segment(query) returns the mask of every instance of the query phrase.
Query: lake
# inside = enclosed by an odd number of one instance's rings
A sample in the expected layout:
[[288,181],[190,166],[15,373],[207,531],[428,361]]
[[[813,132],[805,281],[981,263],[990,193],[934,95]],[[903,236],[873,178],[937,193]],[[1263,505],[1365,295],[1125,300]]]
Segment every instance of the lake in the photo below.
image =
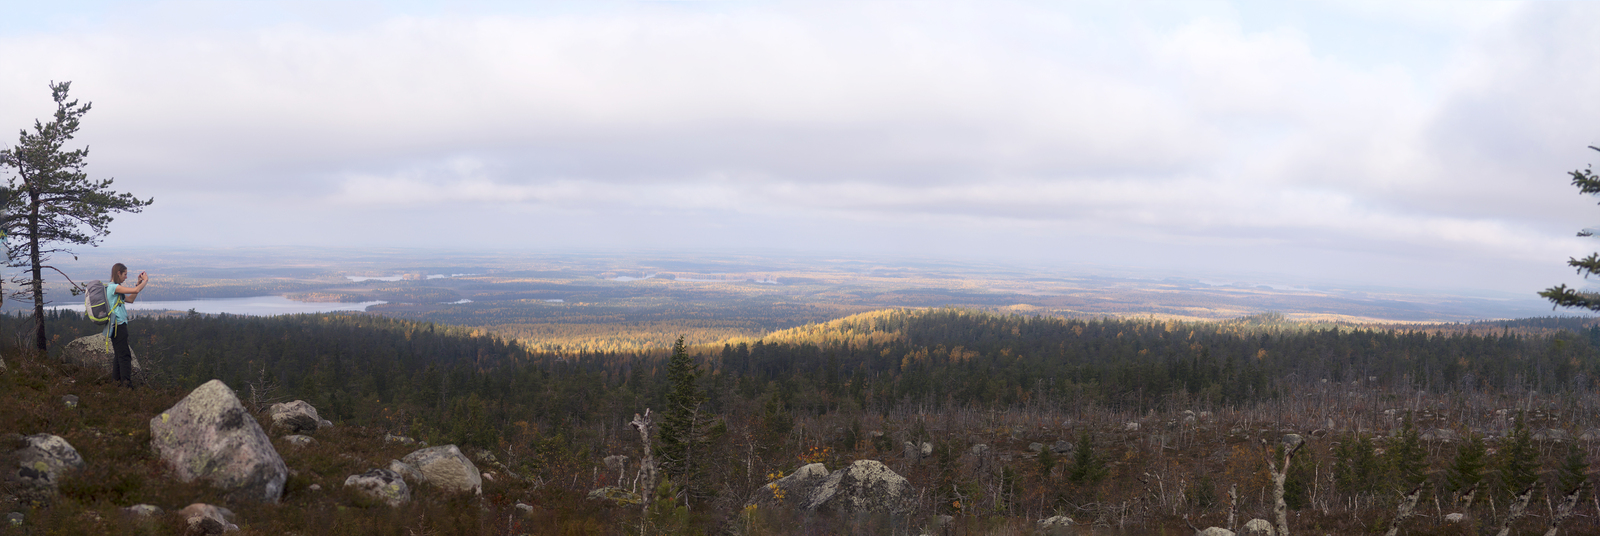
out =
[[[343,311],[363,311],[369,306],[386,303],[382,301],[351,303],[325,302],[301,302],[288,299],[282,296],[260,296],[256,297],[204,299],[169,301],[143,301],[125,304],[130,311],[147,310],[160,311],[164,310],[187,311],[192,309],[199,313],[216,314],[221,313],[258,316]],[[64,308],[82,312],[83,306],[81,301],[74,304],[53,306],[50,308]]]

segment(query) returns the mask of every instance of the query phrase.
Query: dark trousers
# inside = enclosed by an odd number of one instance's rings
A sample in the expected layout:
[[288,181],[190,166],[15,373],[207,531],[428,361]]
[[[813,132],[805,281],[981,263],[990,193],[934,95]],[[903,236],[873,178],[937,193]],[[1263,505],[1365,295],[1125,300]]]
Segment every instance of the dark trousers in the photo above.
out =
[[112,364],[114,381],[124,384],[131,388],[133,371],[131,350],[129,346],[129,328],[127,323],[115,325],[112,332],[111,341],[114,353]]

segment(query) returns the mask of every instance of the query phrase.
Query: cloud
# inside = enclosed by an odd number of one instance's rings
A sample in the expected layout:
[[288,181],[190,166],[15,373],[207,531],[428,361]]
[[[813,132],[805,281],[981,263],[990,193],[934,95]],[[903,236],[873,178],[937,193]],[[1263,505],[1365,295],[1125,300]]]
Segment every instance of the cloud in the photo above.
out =
[[[97,102],[82,139],[94,147],[91,172],[117,176],[119,186],[159,201],[146,214],[126,219],[134,234],[204,242],[226,240],[229,226],[162,233],[200,214],[230,221],[226,207],[243,205],[283,215],[278,241],[383,240],[382,222],[406,227],[406,244],[454,243],[470,232],[487,242],[556,247],[544,238],[508,231],[527,221],[573,228],[563,243],[626,244],[638,228],[731,249],[778,242],[799,250],[920,248],[1004,254],[1014,243],[1079,243],[1109,263],[1151,262],[1149,251],[1190,243],[1193,263],[1225,269],[1243,259],[1263,259],[1263,270],[1294,273],[1308,268],[1273,251],[1445,269],[1464,263],[1451,284],[1505,288],[1565,272],[1560,261],[1590,245],[1570,238],[1570,230],[1591,224],[1593,206],[1566,187],[1563,173],[1586,162],[1600,108],[1591,97],[1600,89],[1591,4],[1406,4],[1333,2],[1278,5],[1188,4],[1167,9],[1125,4],[781,3],[601,4],[520,10],[482,3],[456,11],[381,7],[321,14],[306,8],[212,6],[190,12],[166,3],[144,15],[135,3],[114,23],[0,34],[0,53],[17,60],[0,77],[0,124],[20,125],[49,111],[42,80],[72,79],[77,96]],[[1366,280],[1438,280],[1391,267],[1349,265],[1346,276]]]

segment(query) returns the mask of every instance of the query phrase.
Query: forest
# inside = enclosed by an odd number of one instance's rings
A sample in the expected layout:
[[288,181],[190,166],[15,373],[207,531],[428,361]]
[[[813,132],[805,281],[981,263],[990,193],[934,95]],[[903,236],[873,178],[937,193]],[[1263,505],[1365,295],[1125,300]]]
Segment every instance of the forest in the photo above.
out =
[[[1419,483],[1429,482],[1431,520],[1410,520],[1410,533],[1449,533],[1443,515],[1466,508],[1486,527],[1498,526],[1513,495],[1537,481],[1555,501],[1572,486],[1588,482],[1600,418],[1594,383],[1600,363],[1600,328],[1585,318],[1550,318],[1400,328],[1291,322],[1271,313],[1218,322],[1010,315],[962,309],[893,309],[866,313],[740,339],[685,347],[688,368],[671,366],[672,351],[558,352],[525,345],[486,331],[356,313],[257,317],[194,314],[140,317],[132,335],[150,387],[184,391],[213,378],[224,380],[257,410],[270,402],[304,399],[340,425],[486,450],[535,482],[519,492],[550,505],[537,525],[611,534],[633,532],[644,522],[636,511],[581,499],[604,480],[601,459],[616,454],[640,458],[638,435],[625,425],[636,412],[669,410],[688,395],[705,425],[690,443],[707,458],[738,463],[667,464],[687,516],[677,525],[682,533],[792,533],[780,511],[751,516],[744,503],[773,478],[814,460],[834,469],[856,459],[879,459],[923,489],[914,524],[949,514],[955,533],[1005,532],[1056,514],[1108,529],[1222,525],[1224,511],[1238,510],[1242,519],[1267,516],[1270,448],[1287,431],[1309,438],[1290,475],[1288,499],[1299,526],[1348,533],[1387,530],[1396,520],[1394,501]],[[97,329],[72,311],[48,316],[55,347]],[[6,316],[0,333],[21,333],[32,319]],[[828,533],[830,520],[811,520],[798,533]],[[1484,490],[1473,503],[1450,506],[1480,482]],[[909,456],[906,443],[933,445],[931,456]],[[1034,444],[1070,446],[1060,454]],[[1517,527],[1546,522],[1527,515]],[[1595,528],[1593,517],[1568,523]]]

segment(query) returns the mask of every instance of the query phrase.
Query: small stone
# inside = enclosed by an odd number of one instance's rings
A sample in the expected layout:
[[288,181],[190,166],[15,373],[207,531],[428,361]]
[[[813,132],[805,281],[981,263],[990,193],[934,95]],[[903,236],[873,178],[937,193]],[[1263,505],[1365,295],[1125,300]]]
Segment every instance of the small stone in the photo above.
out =
[[1028,449],[1031,451],[1037,453],[1041,452],[1045,447],[1045,445],[1039,442],[1035,442],[1029,444]]
[[984,456],[988,453],[990,449],[989,445],[980,443],[972,446],[970,450],[972,455],[980,457]]
[[488,482],[492,482],[495,480],[494,473],[490,472],[484,472],[480,474],[481,480]]
[[147,518],[155,517],[162,514],[163,510],[157,506],[146,504],[137,504],[123,509],[124,512],[134,517]]
[[521,502],[517,502],[514,506],[516,509],[524,514],[529,514],[533,512],[534,508],[533,506]]
[[1136,431],[1140,430],[1140,423],[1136,422],[1127,422],[1124,426],[1124,430],[1129,432]]
[[322,487],[318,484],[310,484],[307,489],[314,492],[317,491],[321,491]]
[[69,408],[75,408],[79,405],[80,399],[75,395],[69,395],[62,396],[62,400],[65,406]]
[[1462,513],[1450,513],[1445,516],[1445,521],[1451,523],[1462,523],[1465,519],[1465,515]]
[[302,435],[291,435],[282,437],[285,441],[297,447],[304,447],[310,445],[315,441],[313,437]]
[[6,519],[9,524],[13,526],[19,526],[23,524],[24,520],[24,515],[19,512],[11,512],[6,515]]
[[331,421],[326,419],[322,419],[319,424],[321,428],[330,428],[335,424]]

